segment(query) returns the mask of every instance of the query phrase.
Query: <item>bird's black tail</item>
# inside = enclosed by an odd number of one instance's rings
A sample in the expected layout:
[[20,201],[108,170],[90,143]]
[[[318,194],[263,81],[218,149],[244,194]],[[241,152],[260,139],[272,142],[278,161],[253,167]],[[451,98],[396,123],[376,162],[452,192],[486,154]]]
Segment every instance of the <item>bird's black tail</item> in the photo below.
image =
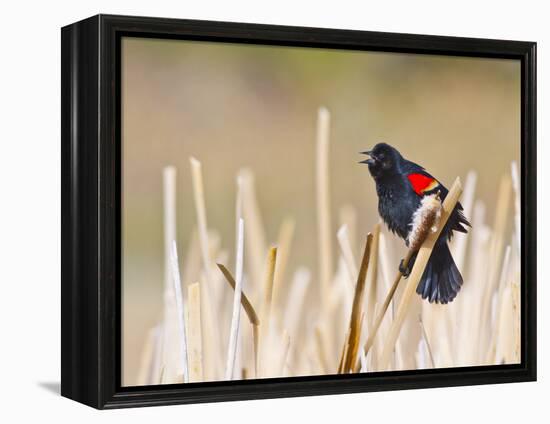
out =
[[417,287],[417,293],[421,295],[423,299],[429,299],[430,304],[433,302],[445,304],[453,301],[460,289],[463,283],[463,279],[455,263],[448,246],[446,238],[440,238],[437,242],[433,250],[420,282]]

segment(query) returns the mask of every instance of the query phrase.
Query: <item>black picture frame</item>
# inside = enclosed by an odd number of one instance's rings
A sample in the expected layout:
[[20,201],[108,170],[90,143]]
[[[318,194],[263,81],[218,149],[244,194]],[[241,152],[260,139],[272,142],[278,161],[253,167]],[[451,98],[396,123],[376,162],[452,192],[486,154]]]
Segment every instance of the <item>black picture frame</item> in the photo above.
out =
[[[61,395],[99,409],[344,393],[530,381],[536,379],[536,42],[525,42],[281,26],[104,15],[98,15],[62,28],[61,35],[62,58],[61,123],[62,249],[61,274],[62,320]],[[120,56],[120,41],[122,36],[130,36],[259,44],[494,58],[513,58],[521,62],[521,364],[359,374],[280,378],[121,388],[121,235]]]

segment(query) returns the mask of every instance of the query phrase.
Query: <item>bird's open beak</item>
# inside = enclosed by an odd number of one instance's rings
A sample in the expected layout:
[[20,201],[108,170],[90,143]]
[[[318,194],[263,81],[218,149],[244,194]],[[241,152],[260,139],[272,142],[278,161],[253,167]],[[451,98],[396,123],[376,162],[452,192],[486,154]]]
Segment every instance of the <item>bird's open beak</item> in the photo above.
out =
[[371,157],[367,159],[359,162],[359,163],[368,164],[366,165],[374,164],[375,160],[375,159],[372,155],[372,151],[363,151],[365,152],[360,152],[358,153],[368,155]]

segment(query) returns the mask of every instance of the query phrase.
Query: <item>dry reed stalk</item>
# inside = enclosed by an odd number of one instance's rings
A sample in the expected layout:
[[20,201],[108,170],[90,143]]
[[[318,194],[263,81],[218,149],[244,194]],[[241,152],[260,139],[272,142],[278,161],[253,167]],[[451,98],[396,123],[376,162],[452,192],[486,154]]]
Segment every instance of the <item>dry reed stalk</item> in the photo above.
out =
[[359,372],[363,373],[368,372],[368,369],[366,357],[363,350],[362,349],[359,353],[360,359],[360,363],[361,365],[360,370]]
[[344,261],[349,278],[349,286],[353,289],[357,278],[358,272],[357,266],[353,255],[351,241],[350,243],[348,228],[346,224],[345,224],[340,227],[337,233],[337,238],[340,246],[342,257]]
[[[246,295],[244,291],[242,291],[241,298],[241,302],[242,306],[245,311],[252,326],[253,336],[253,347],[254,365],[255,375],[258,375],[257,371],[258,371],[257,361],[259,349],[259,329],[260,321],[256,312],[249,299]],[[221,264],[217,264],[217,265],[225,277],[226,280],[229,284],[234,291],[236,286],[235,280],[229,271],[225,266]]]
[[191,156],[190,161],[196,213],[197,217],[198,231],[202,260],[207,283],[211,287],[211,262],[206,212],[204,188],[202,173],[202,166],[200,161]]
[[[222,331],[219,327],[218,319],[221,315],[219,310],[216,309],[215,303],[210,294],[210,290],[207,290],[207,284],[204,273],[202,273],[199,280],[201,287],[201,318],[203,323],[202,330],[203,360],[203,372],[205,380],[211,381],[218,380],[222,380],[224,377],[226,362],[226,345],[221,340],[229,340],[229,330],[223,332],[223,339],[221,335]],[[228,312],[222,316],[231,315],[231,313],[227,307]]]
[[264,295],[260,318],[260,325],[258,357],[256,361],[258,365],[259,375],[263,376],[265,371],[263,362],[265,357],[267,341],[270,336],[271,316],[273,289],[276,262],[277,258],[277,248],[273,247],[269,249],[266,264],[266,269],[264,279],[263,291]]
[[[211,264],[210,275],[211,280],[209,282],[210,286],[208,288],[213,303],[212,306],[215,310],[219,311],[222,306],[226,304],[226,299],[223,295],[223,291],[219,289],[221,285],[220,283],[221,275],[214,271],[214,265],[220,256],[223,257],[218,261],[223,262],[227,262],[227,258],[223,258],[224,255],[228,255],[227,250],[221,248],[222,243],[220,234],[215,230],[208,230],[209,250],[209,256],[212,262]],[[189,281],[196,281],[200,279],[198,278]],[[220,333],[222,331],[218,328]],[[206,290],[206,286],[203,290]]]
[[[456,333],[458,324],[461,320],[462,314],[469,312],[464,310],[463,296],[461,295],[443,308],[432,308],[430,323],[439,328],[435,329],[435,333],[452,334]],[[467,248],[471,240],[470,234],[467,234],[455,232],[454,236],[449,245],[453,258],[458,270],[465,270]],[[477,173],[471,169],[466,176],[463,193],[461,197],[461,203],[463,207],[463,214],[471,220],[474,205],[477,180]],[[451,352],[457,352],[457,346],[458,340],[451,337],[446,337],[440,341],[449,345],[444,348]],[[422,306],[423,311],[428,312],[427,306]]]
[[[490,231],[485,224],[485,207],[482,201],[475,201],[471,220],[472,226],[470,230],[470,247],[467,259],[468,265],[463,272],[465,282],[459,295],[461,324],[457,329],[456,343],[455,343],[457,366],[468,366],[477,364],[479,344],[476,338],[479,333],[480,307],[476,306],[481,302],[484,288],[482,284],[475,284],[480,281],[487,281],[487,254]],[[424,321],[426,326],[430,315],[425,315]],[[426,306],[425,312],[429,310]]]
[[188,350],[189,358],[189,382],[198,382],[203,381],[202,345],[202,332],[200,298],[200,285],[198,282],[188,286],[188,322],[189,346]]
[[371,252],[370,251],[369,270],[367,276],[366,302],[367,320],[367,325],[369,333],[372,331],[375,315],[374,310],[376,302],[377,294],[378,266],[378,260],[379,242],[381,226],[378,222],[373,229],[373,238]]
[[[210,246],[210,238],[208,230],[206,210],[206,206],[201,162],[194,157],[190,157],[191,173],[197,222],[197,226],[201,256],[203,266],[204,282],[202,289],[202,295],[212,303],[209,307],[217,304],[217,299],[213,292],[215,285],[213,281],[211,268],[213,263],[212,260]],[[213,339],[219,341],[221,338],[219,326],[214,325],[211,329]],[[216,347],[221,347],[218,341]]]
[[[502,307],[497,307],[503,305],[505,296],[504,293],[507,287],[507,279],[509,276],[509,272],[511,248],[508,244],[505,252],[504,259],[502,263],[502,268],[498,285],[497,284],[496,304],[497,308],[494,325],[492,326],[491,339],[487,353],[486,362],[488,364],[494,363],[497,358],[497,346],[499,339],[502,335],[501,330],[501,322],[507,318],[502,316],[503,312]],[[511,309],[511,302],[510,307]]]
[[505,250],[504,258],[502,263],[502,267],[499,280],[498,287],[498,296],[501,297],[502,293],[505,288],[509,275],[510,269],[511,246],[509,244]]
[[497,313],[499,318],[495,324],[495,331],[497,334],[494,350],[495,348],[494,357],[490,359],[494,362],[491,363],[504,364],[514,362],[514,332],[512,330],[514,326],[515,316],[513,309],[513,299],[512,288],[510,284],[507,284],[503,291],[502,296],[498,305],[499,309]]
[[521,356],[521,310],[520,312],[521,304],[521,296],[519,278],[517,279],[519,280],[511,282],[512,298],[512,313],[515,318],[512,324],[513,324],[512,332],[513,334],[513,358],[512,362],[516,363],[520,362]]
[[419,319],[419,324],[421,328],[423,340],[424,340],[426,347],[432,366],[432,368],[435,368],[435,362],[433,353],[425,327],[421,315]]
[[247,224],[246,242],[247,269],[250,269],[251,279],[254,283],[251,287],[253,290],[250,294],[253,300],[257,300],[260,293],[256,293],[257,288],[261,290],[260,284],[264,274],[264,262],[266,249],[265,232],[261,215],[257,200],[255,186],[255,181],[253,172],[249,169],[244,168],[239,171],[238,176],[242,185],[242,211],[243,217]]
[[351,313],[358,272],[355,273],[355,278],[351,280],[350,275],[355,271],[349,271],[344,259],[342,255],[339,255],[336,271],[332,280],[327,301],[319,304],[324,307],[322,316],[317,317],[325,334],[324,340],[328,363],[334,363],[338,360],[340,352],[340,347],[344,342],[342,328],[348,328]]
[[462,185],[457,177],[443,203],[441,217],[436,231],[429,233],[423,242],[418,252],[415,263],[403,292],[395,318],[392,323],[388,336],[385,342],[381,357],[380,367],[386,370],[393,351],[404,320],[406,316],[411,299],[421,278],[434,246],[450,214],[453,210],[462,192]]
[[171,254],[171,262],[173,282],[174,292],[174,297],[176,302],[177,318],[179,334],[180,350],[180,360],[184,383],[189,382],[187,342],[185,316],[184,304],[181,286],[181,281],[178,260],[177,246],[175,241],[173,240]]
[[162,322],[155,327],[155,333],[154,350],[152,359],[151,368],[147,384],[153,385],[157,384],[161,384],[162,381],[161,376],[161,372],[163,356],[163,348],[164,326]]
[[163,240],[164,244],[164,292],[163,296],[164,306],[164,323],[163,327],[164,335],[162,339],[164,345],[162,351],[163,356],[162,360],[165,370],[163,374],[164,381],[170,383],[177,383],[183,371],[181,367],[181,361],[179,352],[177,314],[174,291],[171,261],[171,249],[172,242],[176,237],[176,169],[172,166],[168,166],[163,169],[163,228],[164,236]]
[[226,380],[232,380],[233,376],[236,357],[239,332],[241,301],[242,288],[244,253],[244,222],[242,218],[238,221],[238,232],[236,262],[236,277],[233,302],[233,309],[230,336],[229,341],[225,376]]
[[501,178],[496,207],[496,212],[491,241],[489,262],[487,265],[489,272],[488,279],[483,296],[484,301],[482,305],[479,330],[479,343],[482,350],[480,360],[485,361],[486,353],[490,346],[490,330],[492,321],[491,316],[492,297],[495,291],[498,280],[498,276],[501,265],[501,259],[504,242],[503,237],[507,219],[508,211],[508,207],[511,197],[511,178],[506,175]]
[[278,364],[276,368],[277,372],[276,370],[278,376],[284,376],[284,371],[286,364],[290,347],[290,338],[288,332],[284,329],[281,337],[283,346],[282,347],[282,354],[280,355],[280,359]]
[[367,272],[369,266],[370,254],[373,237],[370,233],[367,236],[362,261],[357,279],[349,325],[349,336],[345,343],[349,346],[348,348],[346,357],[344,358],[342,371],[346,373],[349,372],[351,367],[355,363],[358,349],[360,333],[360,321],[362,314],[363,299]]
[[329,288],[333,270],[332,260],[331,227],[330,204],[329,181],[329,144],[330,122],[330,113],[326,108],[322,107],[318,111],[317,121],[316,144],[316,176],[317,198],[317,216],[318,220],[319,250],[318,255],[320,274],[322,300],[325,305],[329,297]]
[[186,252],[182,268],[182,282],[188,282],[193,281],[199,278],[202,262],[198,236],[198,232],[196,228],[194,228],[191,233],[190,239],[186,248]]
[[175,167],[170,166],[163,169],[163,205],[164,243],[164,275],[165,289],[171,293],[173,281],[171,271],[172,271],[171,260],[172,241],[176,239],[176,171]]
[[[259,325],[260,321],[256,312],[250,300],[246,295],[244,291],[242,291],[241,300],[242,306],[246,313],[249,320],[252,325]],[[235,290],[236,285],[235,280],[229,270],[222,264],[217,263],[217,265],[224,276],[226,280],[232,289]]]
[[317,325],[314,332],[316,353],[319,360],[319,364],[321,365],[321,370],[323,374],[329,373],[329,368],[326,355],[324,349],[323,339],[323,335],[321,329]]
[[[301,328],[300,324],[305,320],[303,312],[303,307],[306,295],[311,279],[311,273],[306,267],[299,267],[294,273],[288,298],[284,309],[285,313],[283,321],[285,327],[289,333],[290,338],[293,340],[302,340],[301,335]],[[293,364],[295,357],[295,350],[293,350],[290,360]]]
[[355,253],[358,248],[356,237],[357,231],[357,210],[351,205],[347,204],[342,206],[339,210],[339,221],[340,227],[346,226],[349,240],[350,246],[352,246],[353,257],[355,258],[356,253]]
[[346,358],[348,354],[349,344],[348,342],[349,338],[350,330],[349,327],[345,334],[343,346],[342,350],[340,354],[340,358],[338,364],[337,370],[337,374],[339,374],[343,373]]
[[[217,304],[219,300],[213,291],[216,286],[212,275],[211,236],[208,230],[203,178],[201,162],[193,157],[189,157],[191,173],[198,234],[202,265],[202,274],[199,278],[201,282],[201,297],[205,299],[205,302],[201,302],[206,320],[208,322],[207,327],[211,329],[208,334],[203,334],[203,344],[207,345],[214,349],[213,355],[207,355],[216,361],[216,375],[224,375],[221,370],[224,366],[222,363],[223,359],[222,346],[219,342],[221,335],[219,325],[214,325],[214,319],[217,315],[217,311],[211,311]],[[205,335],[212,340],[207,341]]]
[[[221,235],[217,230],[213,229],[208,229],[208,241],[209,257],[212,261],[218,256],[222,249],[221,246],[222,246]],[[211,268],[212,266],[214,264],[211,264]]]
[[286,218],[281,225],[277,240],[278,251],[277,249],[277,270],[273,285],[273,306],[277,312],[277,318],[280,322],[280,310],[281,310],[283,286],[291,247],[295,228],[295,221],[291,218]]
[[[385,234],[381,232],[379,242],[379,254],[380,264],[379,268],[383,283],[384,291],[378,291],[375,316],[378,317],[387,295],[393,285],[390,276],[393,271],[393,267],[390,262],[395,263],[392,252],[389,248]],[[380,333],[375,339],[369,350],[370,354],[368,364],[370,364],[369,369],[377,370],[377,364],[379,353],[382,348],[382,342],[391,324],[394,314],[394,307],[396,301],[394,298],[386,307],[387,310],[391,305],[389,312],[385,313],[376,331]],[[366,358],[367,353],[364,349],[361,349]],[[368,335],[373,334],[371,330]],[[365,340],[363,346],[367,345]]]
[[141,356],[140,365],[138,369],[137,380],[137,385],[144,385],[151,384],[150,381],[153,367],[153,363],[155,350],[157,339],[158,327],[154,327],[149,330],[147,335],[146,340]]
[[403,350],[404,350],[402,341],[401,340],[397,340],[395,345],[393,357],[394,361],[394,369],[397,370],[402,370],[406,368],[404,360]]
[[[340,335],[340,330],[349,324],[349,316],[351,312],[356,279],[357,279],[357,273],[355,273],[355,278],[351,279],[351,273],[348,268],[342,255],[338,257],[338,265],[333,280],[331,288],[331,295],[324,315],[336,318],[329,322],[325,320],[325,324],[329,324],[333,328],[330,330],[332,335],[336,334]],[[340,346],[341,342],[340,337],[330,337],[330,346]],[[334,360],[336,360],[337,351],[333,348]]]
[[[232,298],[226,296],[226,291],[222,289],[223,283],[224,278],[222,274],[217,272],[213,272],[212,276],[215,284],[213,290],[216,296],[216,300],[213,306],[214,306],[220,315],[230,315],[230,310],[231,302]],[[230,255],[228,249],[223,249],[216,255],[214,263],[229,263]],[[226,337],[221,339],[226,340]]]

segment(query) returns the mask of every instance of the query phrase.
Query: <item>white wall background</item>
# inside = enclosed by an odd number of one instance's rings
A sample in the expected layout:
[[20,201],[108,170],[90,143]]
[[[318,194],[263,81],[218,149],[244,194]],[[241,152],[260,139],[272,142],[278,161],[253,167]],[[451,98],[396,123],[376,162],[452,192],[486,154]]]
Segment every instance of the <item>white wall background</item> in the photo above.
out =
[[[93,2],[29,1],[5,2],[2,7],[0,66],[0,144],[0,285],[0,422],[49,421],[88,423],[100,419],[104,422],[203,422],[339,422],[344,419],[360,422],[394,422],[399,421],[431,423],[498,422],[541,422],[550,415],[547,399],[550,388],[546,358],[549,322],[544,263],[539,268],[539,383],[502,385],[362,394],[140,409],[99,412],[60,397],[58,393],[60,363],[60,27],[99,12],[105,13],[310,26],[352,29],[538,41],[538,108],[539,217],[548,216],[550,167],[546,165],[550,152],[545,140],[548,136],[550,107],[547,76],[550,71],[550,33],[545,2],[529,0],[505,1],[365,1],[299,2],[295,0],[261,1],[232,0],[226,1],[97,0]],[[540,241],[550,237],[548,222],[539,219]],[[549,246],[539,242],[539,258],[549,258]]]

